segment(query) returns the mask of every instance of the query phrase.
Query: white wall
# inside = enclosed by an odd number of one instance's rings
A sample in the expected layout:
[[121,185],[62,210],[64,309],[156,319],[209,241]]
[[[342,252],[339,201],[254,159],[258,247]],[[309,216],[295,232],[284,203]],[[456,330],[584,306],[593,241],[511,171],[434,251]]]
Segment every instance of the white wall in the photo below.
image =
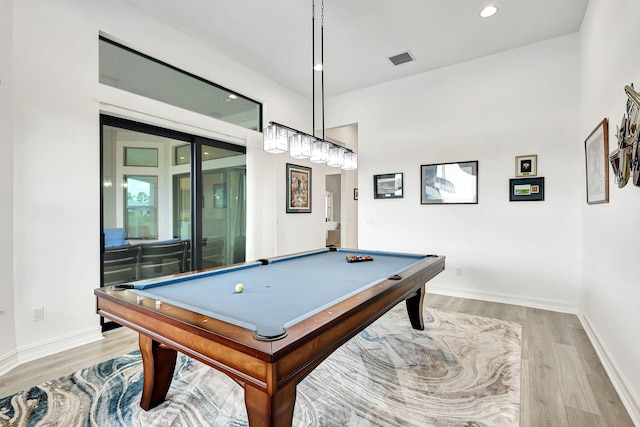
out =
[[[640,256],[640,230],[637,220],[640,206],[640,189],[630,184],[619,190],[610,168],[610,204],[586,205],[584,186],[580,199],[582,246],[581,282],[584,289],[581,300],[581,311],[592,330],[591,336],[610,375],[620,386],[618,390],[636,423],[640,426],[640,370],[637,365],[640,358],[640,345],[637,329],[640,324],[640,276],[638,268]],[[626,110],[627,97],[623,86],[634,83],[637,91],[640,86],[640,57],[635,53],[640,35],[637,19],[640,14],[640,3],[636,0],[591,0],[581,28],[582,113],[579,128],[582,143],[603,117],[609,118],[609,151],[617,148],[616,128]],[[583,143],[576,152],[584,149]]]
[[6,354],[10,357],[15,357],[16,342],[13,303],[14,296],[13,289],[13,169],[12,158],[13,154],[12,137],[12,77],[11,73],[12,65],[12,0],[0,0],[0,222],[4,228],[3,234],[0,240],[0,372],[2,372],[5,364],[1,356]]
[[[279,244],[275,221],[283,229],[301,229],[295,246],[298,251],[323,246],[325,230],[300,226],[312,216],[284,217],[285,156],[273,156],[262,151],[262,134],[98,84],[98,34],[107,34],[135,49],[263,102],[265,107],[265,122],[276,120],[294,127],[303,126],[311,107],[309,101],[162,23],[148,17],[120,1],[108,0],[28,0],[12,1],[2,0],[0,26],[2,63],[0,67],[1,92],[0,112],[5,112],[11,104],[7,99],[5,82],[13,80],[13,126],[2,113],[2,153],[10,160],[13,141],[13,183],[11,188],[11,162],[3,161],[0,218],[4,224],[13,224],[13,242],[2,239],[0,252],[13,253],[14,259],[0,257],[2,279],[1,304],[9,303],[6,315],[0,317],[0,368],[56,352],[100,337],[93,290],[99,285],[100,226],[99,221],[99,115],[101,111],[247,146],[248,184],[248,258],[253,259],[285,252],[295,245]],[[45,306],[45,320],[32,322],[32,308]],[[314,177],[316,183],[324,183],[323,171],[319,169]],[[11,52],[10,28],[13,7],[13,56]],[[7,76],[8,65],[4,58],[13,62],[13,72]],[[15,194],[13,209],[3,200],[11,200],[12,190]],[[322,187],[314,188],[316,194],[322,201]],[[12,264],[15,272],[13,287],[10,275]],[[323,218],[321,209],[315,215]]]
[[[328,128],[357,123],[359,202],[359,247],[445,254],[449,269],[430,284],[432,291],[573,311],[579,307],[616,380],[625,386],[622,398],[638,403],[640,376],[634,362],[640,359],[640,345],[630,339],[640,315],[637,306],[640,289],[634,269],[638,259],[637,232],[632,220],[640,198],[637,188],[612,189],[611,204],[591,206],[585,204],[583,140],[602,117],[610,117],[614,130],[626,103],[623,86],[637,79],[640,59],[631,53],[640,34],[634,21],[640,6],[635,0],[591,0],[581,34],[563,37],[326,100]],[[179,32],[116,0],[0,0],[0,199],[0,222],[13,225],[13,236],[0,241],[0,267],[0,306],[6,313],[0,316],[0,373],[8,361],[24,361],[97,338],[98,331],[92,291],[99,282],[99,115],[101,111],[247,145],[249,259],[319,247],[324,244],[323,205],[325,167],[262,153],[260,134],[97,84],[97,39],[101,31],[143,52],[265,103],[265,123],[272,119],[305,130],[310,102]],[[478,206],[420,206],[420,164],[478,159],[480,179]],[[539,175],[546,178],[546,201],[508,203],[508,179],[515,175],[514,157],[537,153]],[[313,167],[313,214],[284,214],[286,162]],[[405,198],[400,200],[372,200],[372,174],[405,172]],[[32,308],[45,305],[45,321],[32,323]],[[629,229],[621,229],[620,222],[629,219]],[[464,275],[454,275],[459,265]]]
[[[578,217],[583,177],[583,156],[574,148],[580,145],[577,124],[579,96],[578,77],[578,35],[574,34],[332,98],[327,103],[329,125],[358,122],[359,247],[446,255],[448,269],[429,284],[431,291],[518,303],[576,312],[579,294],[580,226]],[[479,205],[420,205],[420,164],[479,160]],[[515,155],[538,154],[538,175],[545,177],[545,202],[508,202],[509,178],[515,177]],[[404,172],[404,199],[373,200],[372,175]],[[462,276],[455,276],[456,267],[462,267]]]

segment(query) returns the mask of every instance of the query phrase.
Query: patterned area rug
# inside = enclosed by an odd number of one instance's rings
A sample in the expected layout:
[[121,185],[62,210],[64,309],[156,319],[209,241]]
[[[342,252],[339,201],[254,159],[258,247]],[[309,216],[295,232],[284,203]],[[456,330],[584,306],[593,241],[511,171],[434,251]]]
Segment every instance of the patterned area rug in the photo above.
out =
[[[467,426],[518,426],[519,419],[521,326],[514,323],[428,308],[425,312],[425,332],[411,329],[403,304],[400,304],[329,357],[298,386],[294,418],[294,426]],[[147,413],[139,407],[142,384],[142,366],[139,352],[134,352],[35,387],[0,400],[0,426],[190,426],[247,426],[243,389],[226,376],[185,356],[179,356],[172,384],[165,403]]]

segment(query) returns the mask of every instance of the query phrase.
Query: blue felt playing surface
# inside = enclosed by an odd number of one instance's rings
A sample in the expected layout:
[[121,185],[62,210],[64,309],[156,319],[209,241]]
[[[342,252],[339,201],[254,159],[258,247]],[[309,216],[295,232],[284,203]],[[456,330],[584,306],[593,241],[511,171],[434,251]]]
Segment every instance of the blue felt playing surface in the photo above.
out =
[[[389,276],[422,260],[425,256],[342,250],[334,252],[322,250],[314,254],[277,259],[267,265],[253,264],[247,266],[218,270],[212,273],[196,274],[185,279],[174,279],[149,285],[136,285],[136,292],[143,296],[152,298],[256,331],[262,336],[275,336],[281,334],[285,328],[302,320],[385,279]],[[347,263],[345,255],[349,253],[372,256],[374,261]],[[237,294],[234,289],[237,283],[244,283],[245,291]]]

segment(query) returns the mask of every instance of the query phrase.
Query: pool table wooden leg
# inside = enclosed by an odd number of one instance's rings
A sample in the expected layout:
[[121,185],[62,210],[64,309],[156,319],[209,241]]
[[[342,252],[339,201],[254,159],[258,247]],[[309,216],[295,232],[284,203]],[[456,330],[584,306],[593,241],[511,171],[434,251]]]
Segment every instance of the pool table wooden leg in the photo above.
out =
[[423,304],[425,293],[425,285],[423,284],[418,290],[416,294],[405,300],[408,314],[411,324],[414,329],[421,330],[425,330],[423,315]]
[[144,382],[140,406],[145,410],[151,409],[162,403],[165,399],[170,386],[174,371],[177,355],[177,351],[163,346],[159,343],[146,335],[139,334],[139,344],[142,356]]
[[264,391],[245,383],[245,403],[250,427],[288,427],[292,426],[293,414],[296,396],[296,383],[293,381],[278,391],[273,396]]

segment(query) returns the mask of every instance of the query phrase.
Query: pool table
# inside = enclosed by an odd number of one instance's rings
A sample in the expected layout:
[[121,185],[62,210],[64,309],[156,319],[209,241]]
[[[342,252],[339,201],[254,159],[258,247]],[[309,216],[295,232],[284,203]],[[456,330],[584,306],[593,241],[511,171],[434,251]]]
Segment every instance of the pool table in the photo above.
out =
[[[330,248],[209,270],[95,289],[98,314],[139,332],[139,344],[143,361],[144,383],[140,406],[147,411],[163,402],[170,387],[178,351],[225,373],[243,387],[249,426],[291,426],[298,383],[334,351],[400,302],[405,301],[411,326],[423,331],[422,309],[426,282],[445,269],[445,256],[422,255]],[[241,293],[234,290],[239,282],[245,287]]]

